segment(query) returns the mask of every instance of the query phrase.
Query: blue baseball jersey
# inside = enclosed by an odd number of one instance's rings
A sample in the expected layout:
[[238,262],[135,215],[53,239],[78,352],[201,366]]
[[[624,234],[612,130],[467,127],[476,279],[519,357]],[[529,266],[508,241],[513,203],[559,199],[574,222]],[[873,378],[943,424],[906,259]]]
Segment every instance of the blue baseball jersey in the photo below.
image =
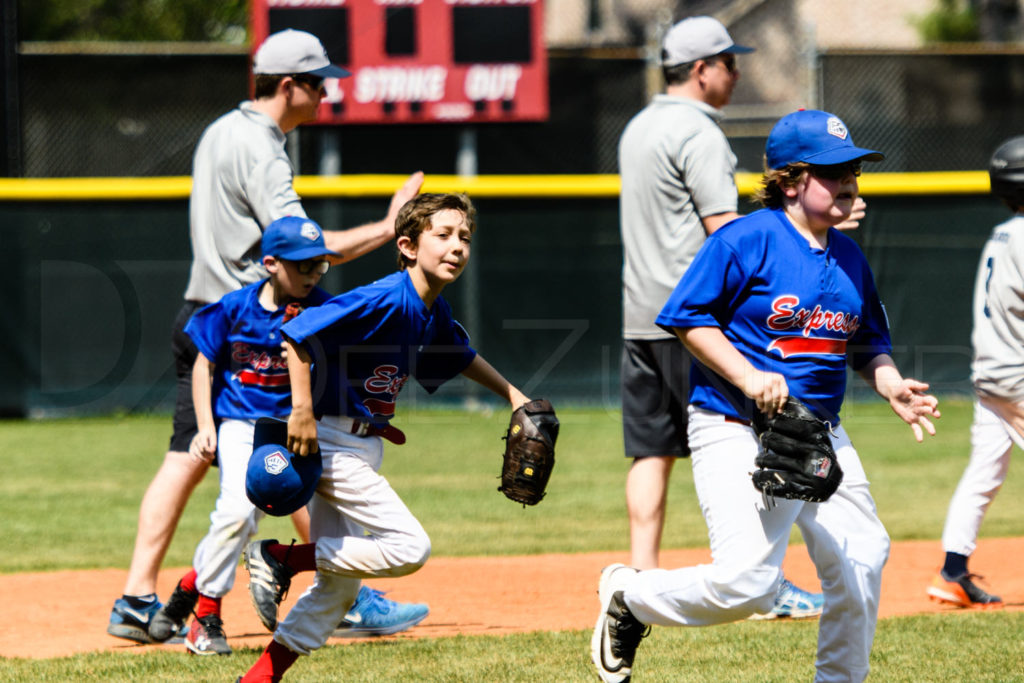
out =
[[[858,370],[876,356],[891,353],[888,326],[869,265],[857,244],[838,230],[829,229],[827,249],[812,247],[780,210],[764,209],[736,220],[711,235],[667,301],[656,322],[664,328],[717,327],[755,368],[784,375],[792,395],[804,401],[819,417],[836,424],[846,388],[846,363]],[[690,404],[730,416],[749,420],[756,408],[753,401],[708,368],[696,362],[691,371]]]
[[[263,416],[286,416],[291,410],[289,379],[286,360],[282,354],[280,327],[286,310],[283,306],[274,311],[267,310],[258,301],[259,291],[266,280],[229,293],[216,302],[199,309],[187,323],[185,330],[201,353],[215,364],[212,391],[213,412],[217,418],[254,419]],[[331,295],[319,288],[314,288],[306,299],[297,302],[306,307],[317,306],[328,300]]]
[[439,296],[429,310],[415,289],[407,271],[399,271],[368,285],[343,293],[317,308],[306,311],[282,327],[282,334],[308,352],[313,363],[312,388],[315,416],[342,415],[383,425],[393,417],[398,394],[411,374],[430,393],[467,368],[477,353],[469,345],[468,333],[453,318],[449,304]]

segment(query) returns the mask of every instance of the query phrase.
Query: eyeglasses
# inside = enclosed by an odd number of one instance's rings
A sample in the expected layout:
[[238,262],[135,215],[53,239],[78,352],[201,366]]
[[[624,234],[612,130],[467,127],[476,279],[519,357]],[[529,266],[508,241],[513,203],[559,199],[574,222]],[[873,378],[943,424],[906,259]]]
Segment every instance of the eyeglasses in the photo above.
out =
[[851,174],[856,177],[861,175],[861,162],[857,161],[847,163],[828,165],[812,165],[809,170],[812,174],[821,179],[826,180],[840,180]]
[[294,74],[290,76],[295,82],[309,86],[312,89],[316,92],[318,92],[324,89],[324,78],[308,74]]
[[329,261],[324,259],[308,259],[300,261],[290,261],[299,273],[303,275],[317,274],[322,275],[326,273],[330,267]]
[[721,64],[729,73],[733,74],[737,71],[735,54],[730,53],[722,53],[704,60],[710,64]]

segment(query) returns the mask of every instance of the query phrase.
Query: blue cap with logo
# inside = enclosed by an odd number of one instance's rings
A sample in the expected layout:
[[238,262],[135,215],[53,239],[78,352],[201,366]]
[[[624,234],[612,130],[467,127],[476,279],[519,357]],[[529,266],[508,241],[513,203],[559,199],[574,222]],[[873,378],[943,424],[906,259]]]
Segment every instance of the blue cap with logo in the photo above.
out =
[[307,504],[314,494],[322,472],[322,460],[319,453],[306,456],[297,456],[282,445],[287,440],[287,422],[273,418],[259,418],[254,434],[254,448],[247,466],[245,487],[247,497],[257,508],[270,515],[279,516],[289,515]]
[[881,161],[885,156],[880,152],[855,146],[845,124],[834,114],[817,110],[800,110],[785,116],[775,124],[768,137],[765,154],[768,167],[772,169],[780,169],[790,164],[801,162],[817,165],[830,165],[846,163],[856,160],[871,161]]
[[303,217],[290,216],[275,220],[265,229],[262,239],[262,254],[291,261],[299,261],[325,255],[342,256],[326,248],[322,230],[318,224],[310,219]]

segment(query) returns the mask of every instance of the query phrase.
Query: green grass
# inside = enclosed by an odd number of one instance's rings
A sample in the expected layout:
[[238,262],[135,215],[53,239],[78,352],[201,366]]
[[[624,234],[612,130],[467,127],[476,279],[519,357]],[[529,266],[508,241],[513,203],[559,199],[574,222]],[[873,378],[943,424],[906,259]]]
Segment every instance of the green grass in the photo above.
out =
[[[506,412],[418,411],[401,415],[398,422],[410,439],[404,447],[388,446],[383,471],[432,536],[435,557],[628,549],[623,487],[628,463],[622,456],[619,414],[598,409],[560,409],[562,424],[557,463],[545,502],[533,509],[514,505],[497,492]],[[1,547],[0,573],[128,566],[139,501],[167,446],[168,416],[0,422],[3,474],[0,480]],[[302,660],[289,675],[288,681],[593,681],[587,657],[589,632],[421,639],[329,646]],[[944,400],[938,436],[918,445],[907,428],[880,402],[849,404],[842,416],[869,474],[880,514],[894,540],[939,538],[950,497],[968,458],[971,403]],[[881,621],[873,652],[873,681],[1024,681],[1023,614],[1005,613],[927,615]],[[816,623],[741,623],[707,629],[656,629],[639,653],[635,678],[644,681],[787,681],[812,679]],[[49,660],[4,660],[0,679],[16,681],[104,680],[193,681],[233,680],[258,656],[257,650],[238,650],[232,658],[191,658],[175,652],[104,653]],[[706,546],[706,530],[694,497],[689,464],[682,462],[673,475],[664,547]],[[206,529],[217,486],[216,476],[207,476],[188,505],[165,565],[186,566]],[[1024,536],[1024,480],[1012,474],[988,512],[982,536]],[[266,518],[259,535],[292,538],[288,520]]]
[[[497,493],[506,412],[419,411],[400,416],[398,422],[410,438],[406,446],[388,446],[382,470],[431,535],[434,556],[455,556],[622,550],[628,548],[628,530],[624,507],[624,484],[628,461],[622,456],[619,414],[597,409],[562,409],[557,461],[547,497],[540,506],[523,509]],[[167,416],[0,422],[0,444],[4,444],[0,505],[5,553],[0,554],[0,573],[100,567],[127,568],[141,495],[162,460],[169,428]],[[971,404],[965,401],[946,401],[937,436],[917,445],[910,431],[880,402],[850,404],[843,420],[865,464],[881,516],[894,540],[939,538],[949,500],[968,457]],[[699,547],[706,544],[706,529],[696,502],[688,461],[682,461],[673,474],[664,547]],[[166,560],[166,566],[187,566],[197,541],[205,534],[218,483],[214,472],[198,488],[186,510]],[[988,536],[1024,535],[1024,479],[1011,475],[987,516],[981,534]],[[288,520],[266,518],[259,535],[291,539],[293,534]]]
[[[439,639],[410,639],[328,646],[299,661],[284,679],[292,683],[335,681],[366,683],[419,681],[440,683],[501,681],[531,683],[536,681],[589,682],[596,680],[589,659],[589,631],[543,632],[510,636],[463,636]],[[654,629],[638,650],[634,680],[650,683],[786,683],[813,680],[817,621],[801,622],[743,622],[710,628]],[[880,621],[872,657],[872,680],[894,683],[1001,682],[1024,680],[1024,663],[1020,634],[1024,626],[1024,614],[1018,612],[928,615]],[[169,651],[154,651],[146,654],[106,653],[47,660],[4,660],[3,680],[25,682],[83,680],[112,681],[229,681],[245,671],[259,655],[258,649],[237,649],[231,658],[199,658]]]

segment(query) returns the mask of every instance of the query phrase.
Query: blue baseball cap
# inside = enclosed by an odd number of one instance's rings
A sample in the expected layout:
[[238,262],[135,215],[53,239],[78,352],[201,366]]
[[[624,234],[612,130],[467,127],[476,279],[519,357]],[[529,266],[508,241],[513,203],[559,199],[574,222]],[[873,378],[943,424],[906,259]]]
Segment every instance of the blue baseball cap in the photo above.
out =
[[790,164],[801,162],[817,165],[827,165],[840,164],[856,160],[881,161],[885,156],[880,152],[855,146],[845,124],[834,114],[817,110],[800,110],[785,116],[776,123],[768,136],[765,154],[768,167],[772,169],[780,169]]
[[265,229],[262,239],[262,255],[293,261],[299,261],[325,255],[342,256],[326,248],[322,228],[309,218],[290,216],[275,220]]
[[313,496],[322,473],[322,459],[319,453],[306,456],[297,456],[278,444],[268,444],[256,447],[251,455],[247,466],[245,488],[248,499],[260,510],[274,516],[287,516],[306,505]]

